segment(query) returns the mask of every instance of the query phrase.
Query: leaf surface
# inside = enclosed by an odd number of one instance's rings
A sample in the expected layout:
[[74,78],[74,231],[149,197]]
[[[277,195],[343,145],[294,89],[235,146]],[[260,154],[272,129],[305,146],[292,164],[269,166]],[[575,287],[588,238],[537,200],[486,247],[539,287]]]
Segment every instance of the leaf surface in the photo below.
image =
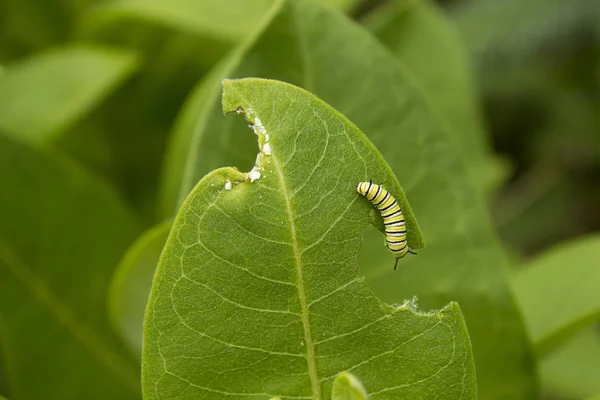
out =
[[5,133],[17,139],[36,144],[44,143],[53,139],[101,101],[108,93],[131,73],[135,66],[135,59],[129,52],[89,47],[67,47],[37,55],[18,63],[6,67],[4,73],[0,75],[0,129]]
[[130,247],[117,268],[110,285],[109,294],[109,311],[112,324],[136,356],[141,356],[143,332],[143,323],[145,310],[153,278],[160,255],[172,225],[172,221],[166,221],[144,232]]
[[558,346],[579,330],[589,325],[600,317],[600,236],[595,235],[555,248],[532,261],[517,274],[514,281],[515,292],[523,309],[531,334],[539,353],[543,355]]
[[378,300],[358,277],[356,257],[364,230],[370,222],[371,203],[356,193],[356,183],[370,178],[387,186],[401,203],[413,238],[419,237],[413,217],[395,177],[371,143],[347,119],[309,93],[283,82],[253,79],[224,82],[223,105],[224,112],[243,111],[257,133],[260,147],[257,170],[261,175],[252,182],[248,175],[230,167],[216,170],[201,180],[187,199],[176,218],[155,276],[146,316],[143,357],[143,390],[146,400],[169,396],[184,398],[296,398],[329,399],[334,378],[341,371],[352,371],[369,390],[370,398],[426,398],[444,395],[450,398],[475,398],[475,382],[469,339],[457,305],[453,302],[439,312],[418,313],[411,302],[391,307]]
[[253,36],[226,60],[196,89],[178,120],[167,159],[163,192],[165,217],[173,215],[197,181],[208,172],[223,165],[235,165],[246,171],[251,169],[256,157],[254,138],[245,133],[245,126],[219,116],[220,79],[227,77],[259,76],[287,81],[311,91],[341,112],[360,128],[378,148],[403,184],[427,239],[427,246],[417,257],[405,258],[399,264],[403,279],[397,279],[392,267],[394,262],[382,242],[380,233],[373,229],[367,232],[359,260],[363,273],[378,296],[393,304],[417,295],[424,308],[439,308],[454,300],[458,300],[468,325],[478,369],[479,395],[483,398],[531,398],[536,396],[533,357],[524,326],[508,287],[504,256],[494,235],[480,191],[472,182],[463,160],[466,156],[456,138],[442,126],[417,82],[392,54],[363,29],[342,16],[306,0],[276,4]]
[[62,399],[139,399],[139,375],[137,362],[130,357],[111,330],[106,316],[105,297],[110,276],[122,253],[137,234],[137,224],[110,189],[87,175],[70,163],[48,154],[38,152],[22,143],[0,135],[0,179],[4,188],[0,191],[0,332],[3,368],[11,395],[19,399],[44,399],[49,393]]

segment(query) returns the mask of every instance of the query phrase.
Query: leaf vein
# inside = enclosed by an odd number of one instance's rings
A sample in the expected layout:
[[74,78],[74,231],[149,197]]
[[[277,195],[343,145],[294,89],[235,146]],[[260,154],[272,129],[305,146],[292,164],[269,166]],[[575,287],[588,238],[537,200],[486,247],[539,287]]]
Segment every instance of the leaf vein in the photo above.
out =
[[[304,354],[289,353],[285,352],[280,352],[259,348],[240,345],[228,342],[224,340],[216,338],[198,330],[189,325],[184,319],[176,308],[172,309],[183,326],[184,326],[191,331],[199,335],[208,339],[232,348],[236,348],[244,350],[260,352],[269,354],[273,355],[277,355],[293,357],[304,357]],[[175,287],[174,285],[170,295],[172,304],[176,304],[173,297],[173,292]]]
[[214,207],[222,213],[237,226],[250,235],[266,242],[284,245],[289,246],[291,246],[291,243],[283,241],[279,241],[267,238],[256,234],[247,228],[240,224],[233,218],[223,210],[217,206],[215,204]]
[[[401,343],[397,346],[390,350],[380,353],[352,366],[344,369],[347,371],[351,371],[378,358],[396,352],[400,348],[413,341],[424,335],[442,323],[440,322],[437,323],[419,334],[414,336],[407,340]],[[323,379],[322,381],[333,379],[336,375],[333,375]]]
[[214,257],[219,260],[223,261],[225,263],[230,265],[235,268],[247,273],[259,279],[274,283],[291,286],[295,286],[297,285],[291,282],[282,281],[266,277],[262,275],[257,274],[246,268],[239,266],[232,262],[222,257],[215,252],[211,250],[207,247],[200,241],[196,242],[201,246]]
[[355,334],[383,320],[391,318],[392,314],[387,314],[383,316],[367,324],[366,324],[359,328],[352,330],[352,331],[340,334],[315,342],[315,345],[319,345],[325,343],[329,341],[334,340]]
[[325,233],[321,236],[314,242],[310,245],[305,247],[301,252],[301,254],[305,253],[306,251],[319,244],[320,244],[335,227],[344,217],[345,215],[348,211],[354,204],[357,199],[357,197],[355,197],[352,201],[348,203],[348,204],[344,210],[336,219],[325,232]]
[[[451,365],[454,360],[455,355],[456,351],[456,341],[452,339],[452,347],[453,351],[451,356],[448,362],[443,366],[439,368],[436,372],[429,376],[425,378],[419,380],[404,384],[388,388],[385,388],[376,392],[370,393],[370,396],[374,396],[381,393],[399,389],[402,388],[413,386],[417,384],[425,382],[430,379],[436,376]],[[448,325],[442,322],[438,323],[448,326]],[[464,391],[464,385],[463,388]]]
[[[183,274],[182,278],[187,280],[198,285],[202,286],[208,290],[216,295],[224,301],[240,308],[258,312],[265,313],[272,313],[285,314],[298,316],[301,314],[286,310],[277,310],[263,309],[247,306],[236,302],[228,298],[217,291],[213,289],[208,285],[202,282],[193,279]],[[177,284],[177,282],[174,283]]]
[[346,288],[357,281],[357,279],[354,279],[335,289],[330,292],[315,299],[308,304],[308,308],[309,307],[322,300],[329,297],[334,294]]
[[313,110],[314,116],[318,118],[323,124],[326,132],[326,141],[319,159],[314,165],[311,171],[308,176],[304,181],[299,187],[295,189],[291,195],[292,198],[305,187],[308,182],[309,182],[316,171],[321,165],[326,155],[329,144],[329,131],[327,125],[323,119]]
[[[197,389],[199,389],[213,393],[216,393],[228,396],[264,396],[275,397],[279,394],[261,393],[250,393],[228,392],[224,391],[201,386],[179,376],[171,372],[167,371],[166,370],[166,374],[170,375],[176,378]],[[289,396],[285,395],[286,398],[297,399],[311,399],[311,397]]]

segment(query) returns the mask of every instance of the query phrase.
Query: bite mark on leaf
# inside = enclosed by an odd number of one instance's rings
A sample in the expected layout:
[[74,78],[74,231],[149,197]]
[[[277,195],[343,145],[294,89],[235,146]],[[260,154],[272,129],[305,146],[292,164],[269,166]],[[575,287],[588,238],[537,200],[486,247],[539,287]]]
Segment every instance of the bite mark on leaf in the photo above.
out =
[[[254,131],[258,138],[259,153],[258,153],[255,164],[252,170],[245,174],[245,180],[250,180],[251,183],[259,179],[264,176],[264,167],[262,166],[265,156],[271,156],[273,151],[270,143],[269,142],[269,134],[260,119],[252,108],[248,108],[238,107],[236,110],[236,114],[243,116],[248,123],[250,128]],[[266,163],[271,163],[268,159]]]

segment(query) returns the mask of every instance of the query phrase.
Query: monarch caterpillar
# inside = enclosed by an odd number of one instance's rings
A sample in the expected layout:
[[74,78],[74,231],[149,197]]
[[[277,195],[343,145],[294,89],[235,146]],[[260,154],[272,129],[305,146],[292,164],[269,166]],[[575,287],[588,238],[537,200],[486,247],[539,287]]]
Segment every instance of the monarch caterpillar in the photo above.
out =
[[384,222],[386,238],[385,239],[387,248],[393,253],[396,258],[394,269],[395,271],[399,259],[404,257],[407,253],[416,254],[408,248],[407,241],[407,234],[404,217],[396,199],[385,189],[380,185],[370,182],[359,182],[356,191],[363,196],[373,204],[380,212]]

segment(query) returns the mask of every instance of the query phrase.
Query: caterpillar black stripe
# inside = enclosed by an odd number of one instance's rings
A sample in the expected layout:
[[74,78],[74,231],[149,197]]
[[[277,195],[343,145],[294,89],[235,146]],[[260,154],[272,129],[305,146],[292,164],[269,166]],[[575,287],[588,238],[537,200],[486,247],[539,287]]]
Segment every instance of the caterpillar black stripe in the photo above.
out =
[[394,269],[397,267],[398,260],[408,253],[417,254],[408,248],[407,241],[407,234],[405,220],[400,207],[394,197],[385,189],[380,185],[370,182],[360,182],[357,187],[357,192],[369,200],[380,212],[384,222],[387,248],[393,253],[396,258]]

